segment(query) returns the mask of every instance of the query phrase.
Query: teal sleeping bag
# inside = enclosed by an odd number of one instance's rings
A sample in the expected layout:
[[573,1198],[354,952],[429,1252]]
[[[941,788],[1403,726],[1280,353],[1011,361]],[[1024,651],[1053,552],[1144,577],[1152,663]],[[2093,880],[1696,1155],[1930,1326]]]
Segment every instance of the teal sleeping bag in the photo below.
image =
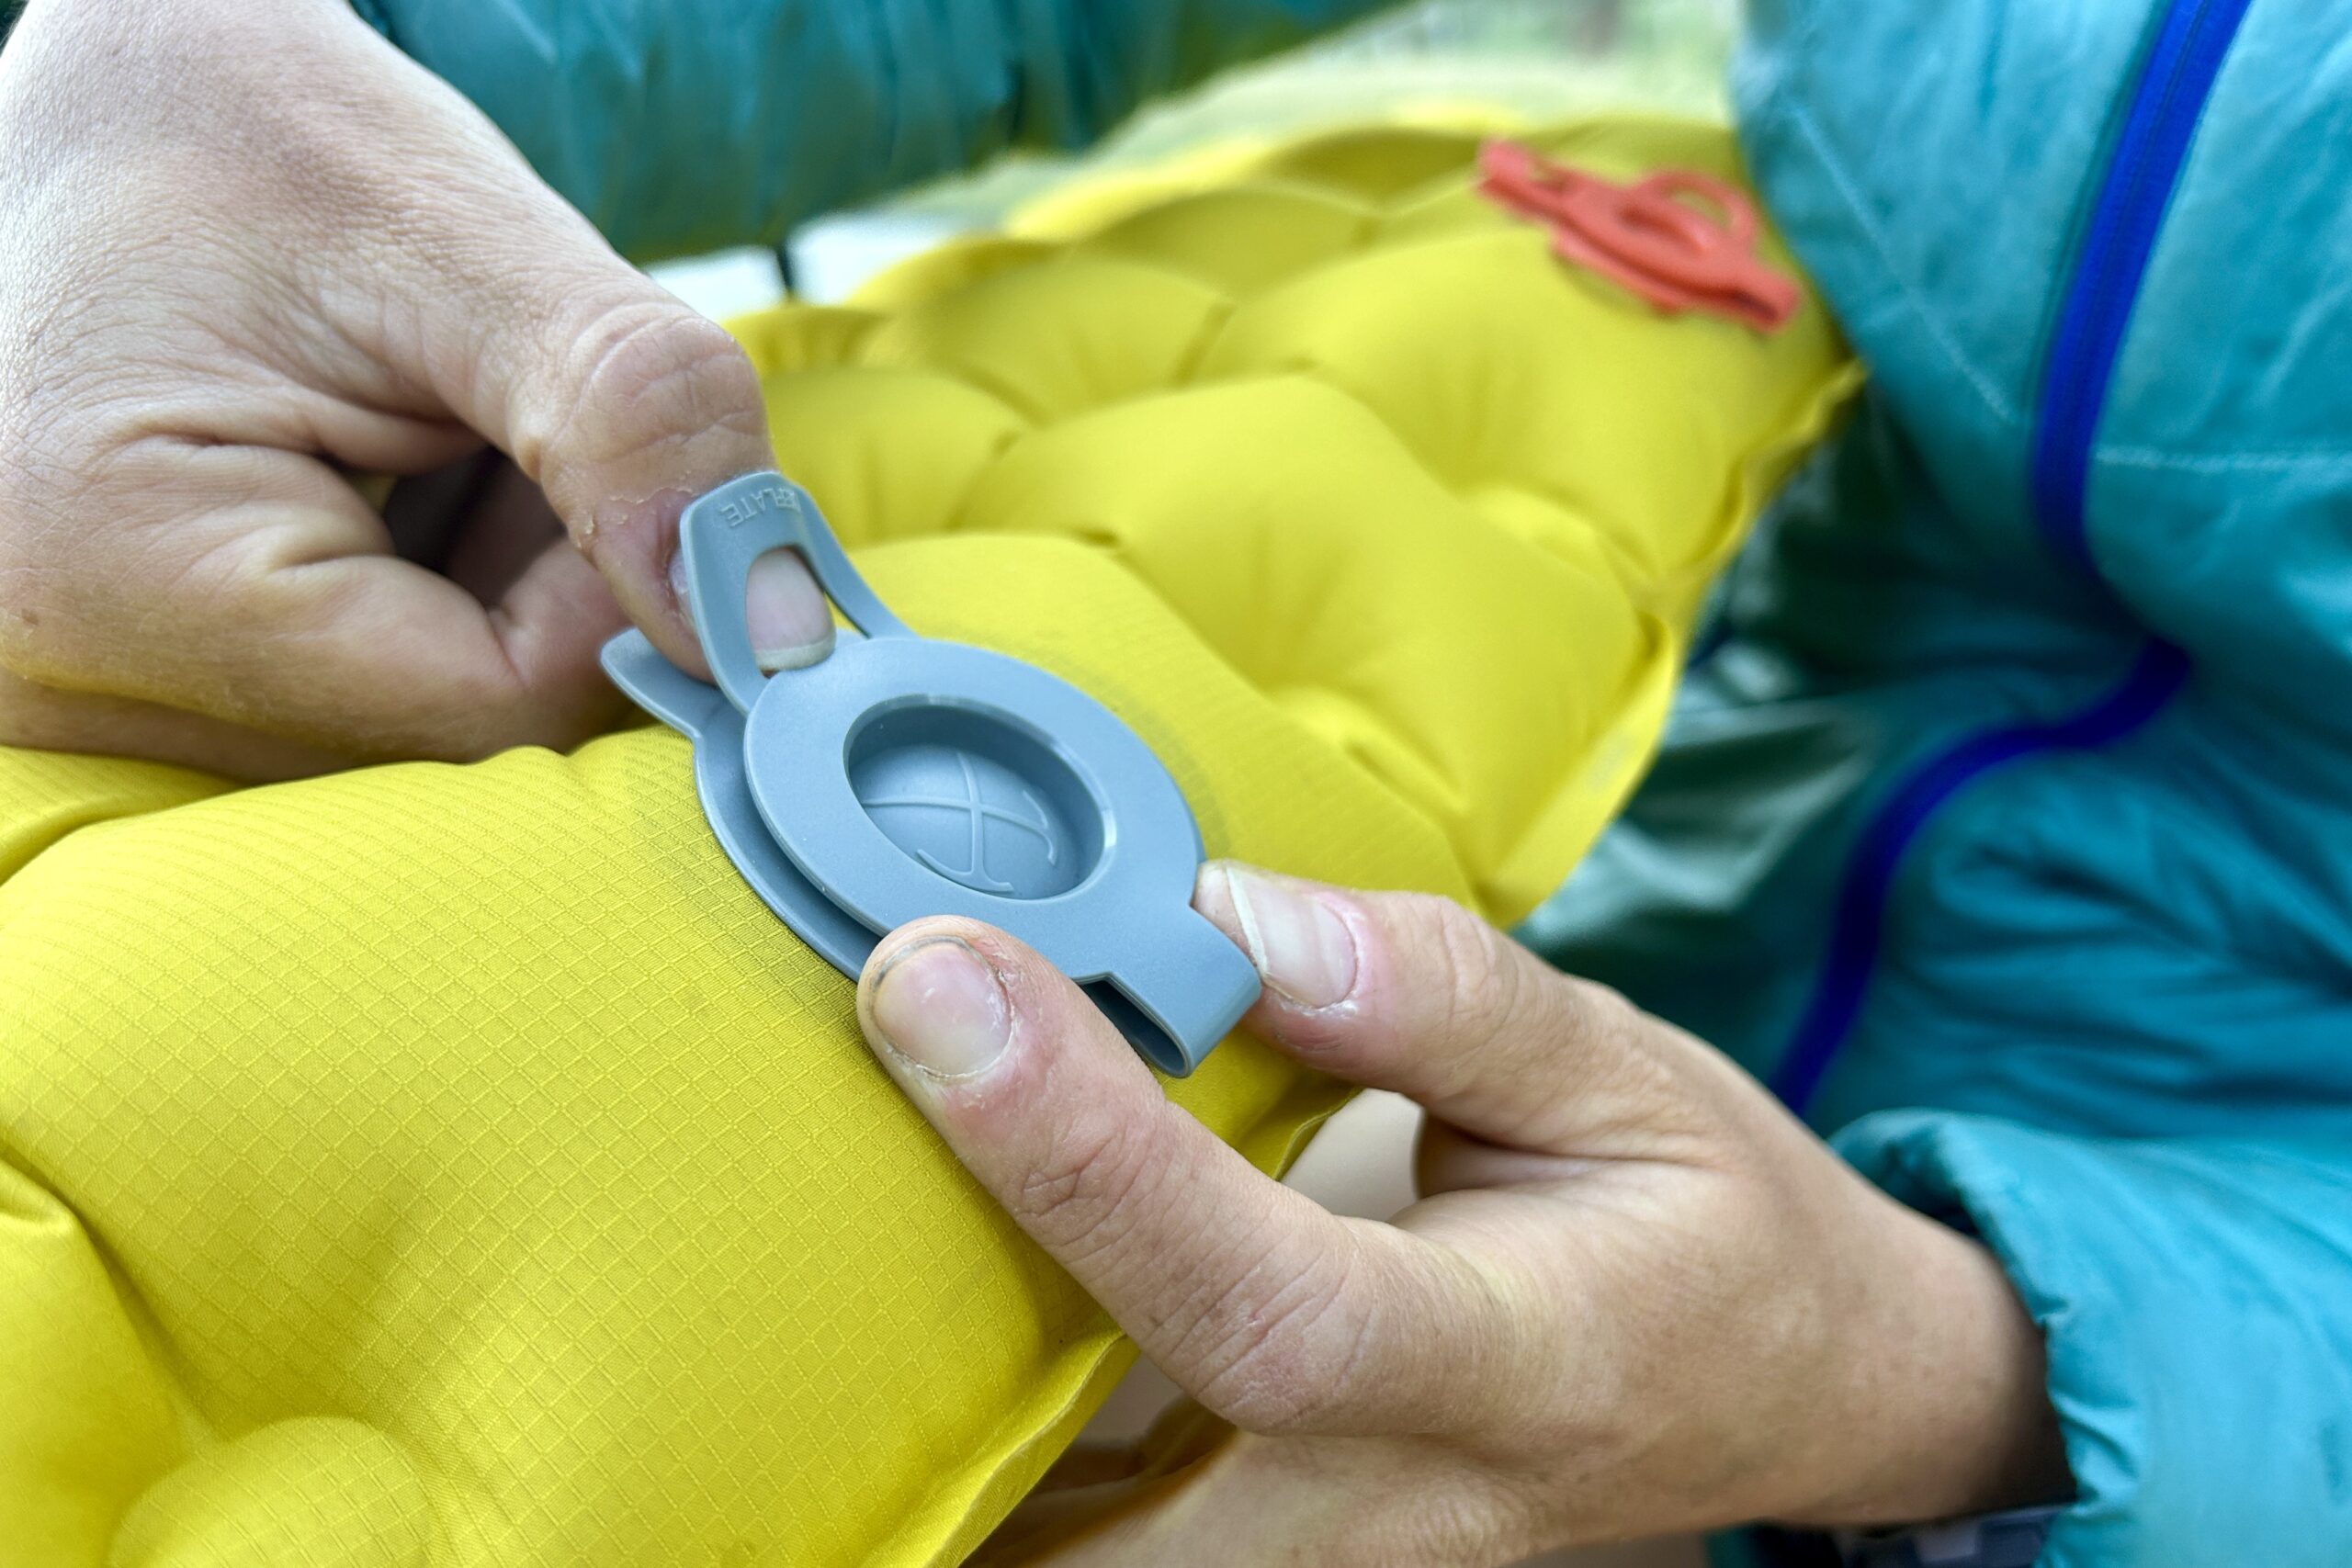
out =
[[1684,690],[1663,757],[1631,812],[1525,933],[1554,960],[1616,985],[1740,1057],[1897,1196],[1976,1229],[2002,1258],[2049,1339],[2051,1383],[2079,1492],[2047,1540],[2043,1563],[2337,1565],[2352,1561],[2352,4],[1758,0],[1735,82],[1743,142],[1761,189],[1875,377],[1859,417],[1784,495],[1728,587],[1718,637]]
[[1293,44],[1395,0],[603,0],[594,5],[540,0],[354,0],[361,16],[485,110],[555,188],[580,208],[623,254],[641,261],[750,243],[775,244],[800,220],[973,165],[1009,149],[1077,148],[1099,138],[1142,102],[1194,82],[1219,66]]

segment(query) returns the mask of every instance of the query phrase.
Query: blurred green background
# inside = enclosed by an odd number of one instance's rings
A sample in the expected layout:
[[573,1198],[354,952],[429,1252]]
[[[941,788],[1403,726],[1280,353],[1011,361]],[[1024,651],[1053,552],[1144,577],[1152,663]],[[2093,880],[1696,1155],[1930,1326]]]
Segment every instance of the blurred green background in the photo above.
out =
[[896,203],[901,208],[961,211],[983,220],[1001,212],[1003,203],[1066,176],[1073,167],[1148,161],[1220,137],[1295,131],[1467,102],[1504,106],[1534,118],[1633,104],[1709,115],[1722,113],[1722,77],[1733,31],[1732,0],[1424,0],[1314,46],[1226,74],[1191,94],[1151,107],[1083,160],[1012,157],[975,179],[952,182]]
[[[833,216],[804,227],[788,244],[796,291],[813,300],[836,300],[878,267],[959,231],[992,226],[1013,206],[1082,171],[1153,161],[1189,147],[1230,137],[1282,133],[1476,105],[1497,106],[1535,118],[1631,106],[1718,117],[1724,110],[1723,75],[1735,28],[1736,0],[1421,0],[1305,49],[1227,73],[1189,93],[1148,107],[1097,148],[1078,158],[1013,155],[971,175],[910,192],[872,209]],[[697,308],[722,316],[772,303],[783,285],[774,259],[760,252],[738,252],[662,266],[655,275]]]

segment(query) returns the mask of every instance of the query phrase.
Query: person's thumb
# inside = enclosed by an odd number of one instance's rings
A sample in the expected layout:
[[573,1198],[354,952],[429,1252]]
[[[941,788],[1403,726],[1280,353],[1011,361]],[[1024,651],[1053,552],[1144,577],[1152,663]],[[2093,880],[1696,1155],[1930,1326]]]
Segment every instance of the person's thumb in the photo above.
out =
[[[540,344],[541,358],[519,370],[509,391],[504,433],[520,465],[538,479],[578,547],[599,570],[628,615],[673,661],[696,675],[707,672],[689,625],[677,555],[679,518],[688,502],[730,479],[773,466],[757,378],[741,348],[725,332],[624,266],[599,289],[604,303],[566,341]],[[767,671],[798,667],[826,657],[833,644],[831,609],[797,554],[777,550],[753,563],[744,613],[754,653]]]
[[971,920],[943,918],[912,922],[878,942],[859,983],[859,1020],[876,1057],[968,1169],[1033,1239],[1062,1264],[1177,1384],[1219,1416],[1254,1432],[1453,1430],[1497,1385],[1511,1340],[1499,1298],[1464,1258],[1398,1229],[1336,1216],[1262,1174],[1165,1095],[1159,1081],[1087,996],[1024,943]]
[[[705,673],[674,573],[678,518],[689,501],[730,479],[775,465],[757,375],[733,338],[619,257],[581,214],[538,179],[502,134],[458,94],[385,47],[386,65],[438,111],[402,118],[431,146],[402,150],[405,166],[429,175],[432,189],[386,193],[377,221],[345,240],[351,261],[395,297],[373,311],[388,326],[376,348],[450,414],[509,454],[547,495],[575,545],[595,565],[628,615],[677,664]],[[747,608],[754,648],[771,670],[812,662],[831,650],[833,626],[826,603],[797,557],[778,551],[754,567]]]

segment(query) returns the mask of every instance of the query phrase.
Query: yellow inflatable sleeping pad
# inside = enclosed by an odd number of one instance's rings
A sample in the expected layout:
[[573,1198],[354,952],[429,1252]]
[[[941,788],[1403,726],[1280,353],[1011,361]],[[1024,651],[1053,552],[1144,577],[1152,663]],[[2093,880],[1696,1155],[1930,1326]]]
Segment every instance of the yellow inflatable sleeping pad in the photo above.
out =
[[[932,1564],[968,1552],[1081,1424],[1131,1354],[1102,1313],[986,1202],[866,1056],[846,980],[800,946],[737,879],[697,812],[684,740],[655,727],[466,766],[398,765],[260,789],[131,761],[0,750],[0,1560],[9,1566]],[[1554,888],[1625,795],[1651,750],[1703,586],[1852,378],[1817,304],[1774,339],[1702,316],[1669,321],[1549,256],[1544,237],[1474,197],[1470,136],[1374,130],[1262,151],[1203,179],[1093,189],[1017,235],[954,244],[882,277],[854,309],[784,307],[739,324],[765,380],[782,466],[817,495],[881,595],[920,630],[1026,657],[1098,694],[1153,743],[1188,793],[1211,851],[1342,883],[1442,890],[1507,920]],[[1242,1037],[1170,1093],[1262,1168],[1281,1168],[1340,1093]],[[1621,119],[1531,137],[1544,149],[1619,175],[1669,164],[1737,175],[1720,130]]]

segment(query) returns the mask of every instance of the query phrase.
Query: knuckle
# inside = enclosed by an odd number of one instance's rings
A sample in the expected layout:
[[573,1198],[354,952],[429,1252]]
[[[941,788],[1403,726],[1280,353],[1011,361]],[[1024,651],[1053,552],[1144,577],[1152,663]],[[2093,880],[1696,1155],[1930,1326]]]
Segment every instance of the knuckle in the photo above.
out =
[[[318,596],[295,626],[287,609],[286,629],[260,640],[225,671],[231,680],[197,698],[201,708],[241,723],[333,746],[368,761],[407,759],[469,763],[535,737],[530,731],[530,694],[515,667],[488,628],[460,634],[443,627],[431,647],[390,637],[361,656],[340,629],[368,618],[370,584],[355,574],[331,589],[306,589]],[[397,682],[369,678],[368,660],[379,657],[403,671]],[[224,574],[266,571],[249,560],[222,560],[216,569]],[[307,669],[312,676],[296,682],[277,679],[277,671]]]
[[488,704],[471,705],[460,702],[390,714],[377,725],[367,727],[350,739],[359,755],[375,760],[413,759],[452,763],[481,761],[515,744],[545,743],[526,720],[492,709]]
[[12,568],[0,560],[0,671],[28,680],[58,673],[70,660],[70,634],[62,629],[68,624],[40,581],[38,575]]
[[1444,1010],[1440,1027],[1449,1038],[1473,1038],[1489,1035],[1505,1026],[1521,1011],[1526,976],[1523,964],[1504,944],[1504,939],[1476,914],[1453,900],[1439,899],[1430,913],[1427,948],[1445,970],[1445,982],[1438,994]]
[[1518,1525],[1517,1516],[1526,1511],[1514,1498],[1489,1495],[1500,1488],[1490,1481],[1482,1487],[1459,1493],[1441,1490],[1409,1497],[1390,1533],[1404,1544],[1404,1561],[1421,1562],[1495,1562],[1518,1560],[1549,1543]]
[[0,665],[0,746],[31,749],[80,749],[72,746],[59,747],[57,741],[71,732],[59,723],[60,698],[54,694],[17,677],[12,671]]
[[1113,1116],[1093,1116],[1055,1128],[1043,1152],[1017,1182],[1009,1205],[1025,1229],[1069,1266],[1078,1267],[1115,1248],[1135,1225],[1159,1166],[1151,1150],[1152,1139],[1134,1124]]
[[1655,1157],[1703,1158],[1714,1140],[1705,1074],[1692,1076],[1662,1043],[1656,1021],[1618,990],[1594,982],[1563,975],[1549,988],[1552,999],[1545,1033],[1559,1043],[1558,1062],[1574,1093],[1561,1095],[1532,1117],[1531,1134],[1539,1140],[1566,1135],[1559,1130],[1576,1117],[1571,1108],[1580,1106],[1586,1130],[1582,1137],[1598,1148],[1601,1135],[1593,1130],[1592,1116],[1606,1107],[1610,1124],[1641,1128],[1644,1145]]
[[363,751],[377,756],[408,756],[449,762],[474,762],[516,744],[542,743],[563,733],[561,726],[536,710],[518,673],[494,648],[443,677],[429,689],[418,689],[409,700],[388,703],[374,724],[356,738]]
[[601,307],[570,352],[564,404],[542,446],[569,465],[604,466],[629,462],[662,446],[684,446],[715,431],[740,434],[762,432],[759,381],[746,353],[724,329],[666,297],[638,297]]
[[1310,1256],[1268,1290],[1262,1272],[1277,1266],[1270,1260],[1245,1273],[1204,1307],[1191,1337],[1201,1342],[1188,1360],[1199,1370],[1195,1393],[1204,1406],[1239,1427],[1271,1437],[1326,1430],[1339,1424],[1353,1403],[1375,1325],[1351,1284],[1358,1271],[1352,1249]]
[[41,543],[41,534],[13,510],[0,505],[0,670],[28,680],[66,675],[77,662],[83,618],[72,613],[62,564],[51,558]]
[[1574,976],[1561,976],[1559,989],[1563,1008],[1572,1032],[1592,1043],[1611,1046],[1630,1045],[1639,1037],[1645,1015],[1623,993],[1609,986]]

